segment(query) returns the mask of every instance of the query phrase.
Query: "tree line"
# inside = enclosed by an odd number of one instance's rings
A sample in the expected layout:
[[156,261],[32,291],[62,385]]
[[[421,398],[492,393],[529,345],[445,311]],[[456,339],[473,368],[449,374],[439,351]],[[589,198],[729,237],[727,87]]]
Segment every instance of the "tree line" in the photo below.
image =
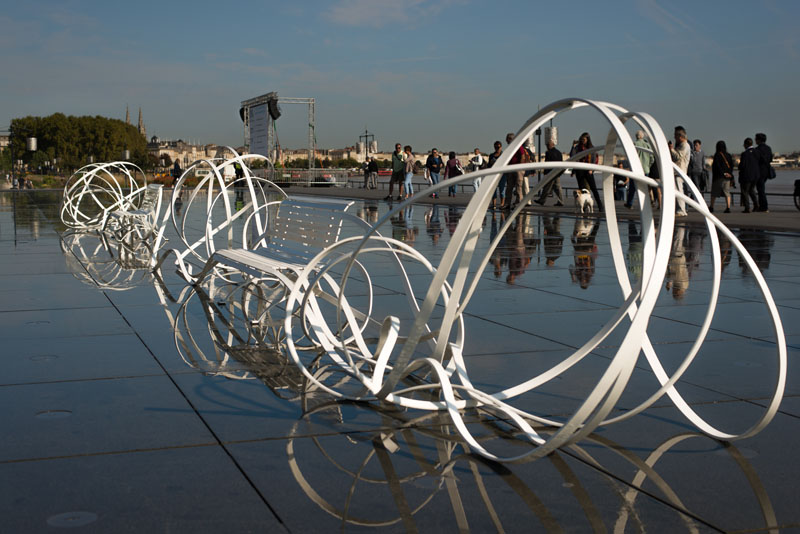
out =
[[[137,128],[120,120],[97,116],[68,116],[61,113],[56,113],[46,117],[29,116],[21,118],[12,119],[10,127],[10,144],[3,152],[0,164],[4,170],[10,169],[12,163],[20,160],[32,170],[43,168],[57,168],[64,172],[69,172],[89,163],[91,157],[97,162],[121,160],[126,149],[130,154],[129,160],[143,168],[151,168],[155,162],[148,156],[146,139],[139,132]],[[28,152],[25,141],[30,137],[36,137],[38,146],[36,152]]]

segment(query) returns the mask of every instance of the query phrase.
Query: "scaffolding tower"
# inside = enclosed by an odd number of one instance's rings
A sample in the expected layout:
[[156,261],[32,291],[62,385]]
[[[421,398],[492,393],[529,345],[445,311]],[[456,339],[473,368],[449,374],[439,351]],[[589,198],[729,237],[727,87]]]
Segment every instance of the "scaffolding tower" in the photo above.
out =
[[280,109],[277,104],[308,104],[308,169],[312,171],[315,167],[316,142],[315,137],[315,98],[278,97],[277,92],[271,92],[241,102],[240,115],[244,123],[244,132],[245,144],[249,148],[251,137],[250,126],[250,109],[260,106],[267,106],[268,112],[266,116],[266,144],[268,154],[263,154],[275,163],[277,157],[277,136],[275,130],[275,122],[280,116]]

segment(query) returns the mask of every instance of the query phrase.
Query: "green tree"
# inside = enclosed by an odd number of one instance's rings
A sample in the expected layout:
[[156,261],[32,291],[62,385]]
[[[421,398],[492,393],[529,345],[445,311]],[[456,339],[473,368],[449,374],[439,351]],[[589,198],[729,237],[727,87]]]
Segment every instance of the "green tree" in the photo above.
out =
[[[70,171],[87,163],[91,155],[96,162],[122,160],[124,150],[130,150],[130,161],[143,167],[149,167],[146,141],[134,126],[127,124],[120,120],[98,116],[92,117],[87,116],[77,117],[57,113],[46,117],[36,117],[30,116],[11,120],[11,143],[13,147],[11,159],[38,166],[41,161],[53,161],[58,157],[58,166],[62,169]],[[36,153],[27,152],[26,141],[28,137],[36,137],[38,146]]]

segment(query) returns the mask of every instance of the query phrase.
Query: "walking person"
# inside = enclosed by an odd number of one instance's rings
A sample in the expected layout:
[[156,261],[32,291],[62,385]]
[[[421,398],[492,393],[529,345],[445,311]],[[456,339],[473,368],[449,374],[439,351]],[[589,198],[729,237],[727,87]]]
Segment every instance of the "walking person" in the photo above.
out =
[[[458,160],[454,151],[450,151],[449,154],[449,158],[445,166],[444,177],[445,180],[449,178],[451,179],[464,174],[463,168]],[[456,185],[452,185],[448,187],[448,196],[456,197]]]
[[[603,211],[603,204],[598,191],[592,171],[588,170],[573,170],[577,180],[579,189],[586,189],[590,190],[594,198],[597,209]],[[584,132],[580,136],[577,143],[573,147],[570,153],[571,157],[594,147],[588,132]],[[578,160],[580,162],[592,163],[596,164],[598,161],[598,157],[596,153],[593,153],[585,155]]]
[[[479,148],[475,148],[473,156],[470,159],[471,171],[477,171],[482,168],[484,163],[484,159],[481,153]],[[481,177],[473,178],[473,186],[476,193],[481,183]]]
[[[435,185],[439,183],[440,179],[440,174],[444,165],[444,163],[437,149],[438,148],[433,148],[426,161],[426,165],[431,181],[431,185]],[[433,198],[439,198],[437,191],[429,195]]]
[[741,191],[742,203],[744,207],[743,213],[751,213],[751,211],[758,211],[759,206],[756,192],[756,188],[759,177],[758,157],[753,146],[753,139],[748,137],[744,141],[743,145],[744,149],[740,156],[739,171],[739,179]]
[[[505,184],[505,175],[503,175],[500,180],[493,194],[491,206],[492,209],[498,208],[502,206],[504,198]],[[499,140],[493,143],[494,151],[489,155],[487,167],[492,167],[497,159],[499,158],[502,153],[502,144]]]
[[[688,143],[688,139],[685,128],[681,126],[676,126],[674,130],[675,146],[670,150],[673,161],[678,167],[682,173],[687,174],[691,155],[691,150]],[[679,197],[676,200],[676,216],[682,217],[687,215],[685,201]],[[684,180],[680,175],[675,174],[676,191],[680,193],[684,193]]]
[[411,146],[407,145],[403,148],[405,153],[404,160],[404,178],[405,194],[404,198],[407,199],[414,193],[412,181],[413,177],[414,169],[416,162],[413,155]]
[[[506,179],[505,202],[501,207],[507,210],[512,209],[514,202],[514,197],[516,193],[517,202],[520,202],[524,196],[523,189],[524,172],[519,171],[505,174]],[[508,164],[511,165],[526,163],[530,162],[530,155],[524,146],[520,146],[511,159]],[[506,137],[506,144],[509,145],[515,138],[515,133],[508,133]]]
[[726,200],[726,206],[725,213],[730,213],[731,201],[730,187],[733,180],[733,174],[732,157],[727,151],[725,142],[721,140],[716,143],[716,150],[712,164],[712,188],[709,209],[713,214],[715,199],[720,196],[725,196]]
[[705,192],[706,185],[703,176],[705,161],[705,155],[702,147],[702,143],[700,139],[695,139],[693,142],[693,148],[691,152],[688,170],[688,176],[701,193]]
[[[538,204],[544,206],[548,197],[552,192],[556,198],[556,202],[555,206],[563,206],[563,191],[560,182],[560,178],[565,170],[558,170],[554,178],[549,181],[543,188],[540,193],[539,198],[534,201]],[[553,139],[549,139],[546,144],[547,148],[545,155],[545,162],[563,162],[563,155],[556,147]]]
[[755,136],[756,146],[755,150],[758,157],[759,178],[756,185],[758,194],[758,212],[768,212],[768,203],[765,188],[766,181],[774,177],[772,173],[774,172],[770,165],[773,158],[773,153],[770,147],[766,143],[767,138],[765,134],[758,132]]
[[392,154],[391,163],[392,172],[389,184],[389,193],[383,200],[392,200],[394,187],[396,183],[398,187],[398,195],[396,200],[400,201],[403,193],[403,183],[405,178],[404,173],[405,168],[404,155],[401,144],[396,142],[395,150]]
[[[646,138],[643,130],[636,131],[636,140],[634,144],[637,150],[637,155],[642,166],[644,175],[649,177],[650,173],[655,157],[648,139]],[[632,208],[633,200],[637,190],[635,181],[629,179],[626,200],[624,204],[626,208]],[[659,194],[659,207],[660,205],[660,190],[658,190]]]

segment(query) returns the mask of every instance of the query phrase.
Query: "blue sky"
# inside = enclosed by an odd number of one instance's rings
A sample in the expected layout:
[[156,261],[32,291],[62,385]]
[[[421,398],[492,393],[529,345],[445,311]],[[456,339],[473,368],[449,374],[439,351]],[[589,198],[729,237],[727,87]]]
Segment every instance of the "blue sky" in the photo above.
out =
[[[518,128],[541,106],[565,97],[595,98],[652,114],[669,133],[674,125],[683,124],[692,138],[701,137],[708,151],[721,138],[736,152],[743,138],[764,130],[773,149],[783,152],[800,149],[797,97],[800,86],[800,1],[666,1],[567,2],[435,0],[351,0],[279,2],[114,2],[41,0],[8,4],[0,16],[0,128],[14,117],[58,113],[123,118],[127,103],[134,124],[141,106],[148,132],[164,138],[237,145],[243,142],[238,110],[240,101],[274,90],[284,97],[315,97],[317,145],[332,148],[355,144],[366,126],[384,150],[398,141],[420,151],[433,147],[463,151],[478,147],[489,152],[493,141]],[[282,146],[305,146],[306,107],[286,104],[277,126]],[[559,123],[562,149],[584,129],[597,140],[607,133],[592,115],[576,112]]]

